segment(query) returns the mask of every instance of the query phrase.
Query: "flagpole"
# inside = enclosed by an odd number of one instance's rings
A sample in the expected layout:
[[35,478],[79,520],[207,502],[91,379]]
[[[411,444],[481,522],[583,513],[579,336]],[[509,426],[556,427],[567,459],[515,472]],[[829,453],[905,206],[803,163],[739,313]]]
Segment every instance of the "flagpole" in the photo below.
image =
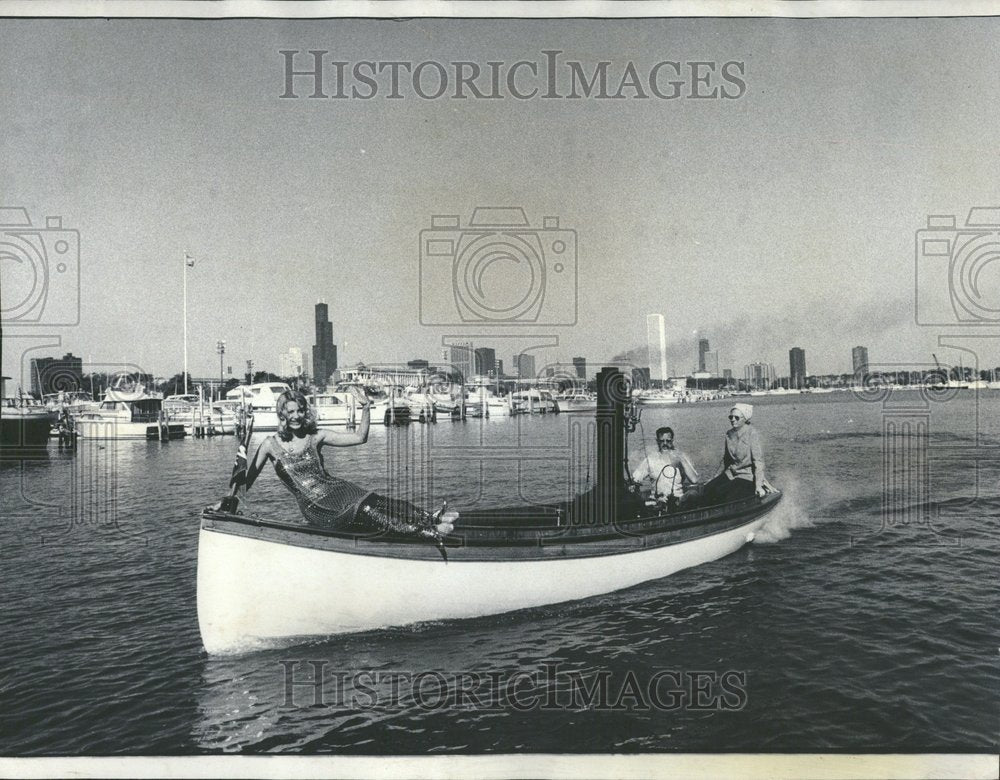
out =
[[188,263],[188,255],[185,250],[183,260],[183,357],[184,387],[184,394],[188,394],[188,363],[187,340],[187,287],[186,282]]

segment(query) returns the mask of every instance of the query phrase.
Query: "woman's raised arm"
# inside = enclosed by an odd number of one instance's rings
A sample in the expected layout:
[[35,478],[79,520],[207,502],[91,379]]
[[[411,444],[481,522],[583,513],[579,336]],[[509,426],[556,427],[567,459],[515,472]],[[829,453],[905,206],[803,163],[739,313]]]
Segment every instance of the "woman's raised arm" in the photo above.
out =
[[369,435],[370,425],[370,412],[371,404],[366,397],[359,396],[359,401],[363,398],[362,405],[362,417],[357,429],[353,431],[335,431],[328,429],[320,429],[316,435],[316,441],[317,447],[324,445],[337,446],[352,446],[366,443]]
[[267,437],[259,446],[248,468],[245,483],[245,489],[248,490],[254,482],[269,459],[273,459],[273,454],[272,450],[273,442],[273,437]]

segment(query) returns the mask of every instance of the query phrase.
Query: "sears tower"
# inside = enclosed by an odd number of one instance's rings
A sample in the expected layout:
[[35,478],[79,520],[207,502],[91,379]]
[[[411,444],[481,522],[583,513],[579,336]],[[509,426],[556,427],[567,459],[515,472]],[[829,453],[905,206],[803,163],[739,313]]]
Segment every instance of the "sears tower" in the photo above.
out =
[[321,387],[325,387],[330,376],[337,368],[337,349],[332,336],[332,324],[329,320],[327,304],[320,302],[315,305],[315,336],[316,342],[312,349],[314,379],[316,384]]

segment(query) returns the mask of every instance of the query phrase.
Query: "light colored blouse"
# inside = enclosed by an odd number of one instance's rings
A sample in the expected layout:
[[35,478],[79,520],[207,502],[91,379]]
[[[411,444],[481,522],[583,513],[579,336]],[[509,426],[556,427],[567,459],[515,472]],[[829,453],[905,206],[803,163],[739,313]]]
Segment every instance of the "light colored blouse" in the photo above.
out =
[[740,429],[730,429],[726,434],[724,456],[724,466],[727,477],[731,479],[741,479],[753,482],[758,489],[762,487],[764,470],[763,451],[759,434],[756,429],[749,425],[745,425]]

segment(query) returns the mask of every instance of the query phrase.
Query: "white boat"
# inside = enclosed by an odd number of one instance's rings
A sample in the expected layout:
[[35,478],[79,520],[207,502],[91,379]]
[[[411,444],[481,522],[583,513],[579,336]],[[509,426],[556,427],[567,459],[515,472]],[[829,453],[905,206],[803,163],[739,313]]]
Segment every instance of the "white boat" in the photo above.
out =
[[75,430],[80,437],[90,439],[173,439],[185,437],[186,433],[183,423],[168,421],[163,409],[163,399],[158,395],[148,393],[140,387],[132,390],[109,389],[97,410],[83,413],[75,420]]
[[355,381],[337,383],[337,389],[338,393],[349,393],[353,395],[351,388],[360,389],[368,399],[371,405],[370,412],[370,419],[373,424],[400,425],[410,422],[411,408],[404,396],[404,391],[400,388],[390,384],[382,385],[368,385]]
[[683,394],[677,391],[665,390],[646,390],[635,393],[635,397],[641,405],[653,407],[672,405],[682,402]]
[[432,621],[483,616],[591,597],[642,583],[728,555],[749,542],[782,496],[779,491],[726,504],[666,514],[625,490],[623,447],[625,440],[622,403],[606,397],[596,415],[610,424],[597,426],[597,485],[589,492],[561,504],[544,507],[518,507],[463,514],[442,544],[448,559],[430,542],[386,533],[359,536],[293,521],[205,510],[199,536],[197,602],[199,626],[204,647],[210,653],[232,653],[346,633]]
[[237,401],[218,401],[210,403],[202,400],[197,394],[168,396],[163,402],[163,409],[169,423],[182,423],[188,435],[230,435],[236,432],[238,421]]
[[512,413],[511,401],[509,397],[497,395],[489,384],[487,379],[482,382],[473,384],[466,390],[465,402],[466,416],[471,417],[502,418],[510,417]]
[[58,415],[64,411],[73,419],[85,412],[96,411],[101,404],[93,399],[90,393],[83,391],[61,391],[43,396],[43,401],[47,407]]
[[226,400],[239,400],[253,411],[255,430],[263,432],[278,431],[278,418],[276,408],[276,403],[279,396],[291,389],[289,385],[279,382],[268,382],[239,386],[226,393]]
[[576,413],[595,414],[597,407],[597,399],[596,394],[582,391],[576,391],[556,396],[556,400],[562,413]]
[[425,422],[431,422],[436,421],[437,417],[434,399],[430,393],[426,392],[424,388],[420,388],[413,386],[405,388],[403,398],[410,410],[410,419],[414,421]]
[[536,414],[557,413],[561,410],[553,392],[543,388],[531,387],[511,393],[511,403],[514,413],[527,414]]
[[314,394],[308,398],[315,414],[317,426],[323,428],[341,427],[345,428],[355,425],[360,413],[356,409],[356,398],[351,392],[328,392]]

